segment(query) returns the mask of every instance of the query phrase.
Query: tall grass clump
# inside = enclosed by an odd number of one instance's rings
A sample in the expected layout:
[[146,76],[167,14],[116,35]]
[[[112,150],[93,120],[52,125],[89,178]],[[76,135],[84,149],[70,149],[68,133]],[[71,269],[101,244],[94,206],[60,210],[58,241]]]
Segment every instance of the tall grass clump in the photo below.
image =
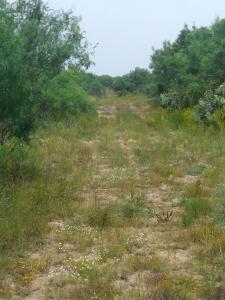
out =
[[189,226],[190,225],[197,219],[203,216],[207,216],[211,211],[212,209],[209,200],[201,198],[186,198],[184,202],[184,212],[182,217],[183,223],[185,226]]
[[132,218],[137,217],[143,214],[145,209],[145,204],[143,196],[139,194],[132,194],[128,200],[126,202],[122,203],[120,207],[121,215],[126,218]]
[[27,180],[31,180],[35,178],[39,174],[40,170],[40,163],[38,160],[38,156],[36,151],[34,147],[28,145],[22,142],[17,139],[13,139],[0,146],[0,176],[1,180],[6,181],[15,182],[23,180],[23,181]]
[[86,215],[86,222],[87,222],[89,226],[94,227],[104,228],[112,224],[112,220],[109,208],[107,207],[102,207],[98,205],[95,205],[89,209]]

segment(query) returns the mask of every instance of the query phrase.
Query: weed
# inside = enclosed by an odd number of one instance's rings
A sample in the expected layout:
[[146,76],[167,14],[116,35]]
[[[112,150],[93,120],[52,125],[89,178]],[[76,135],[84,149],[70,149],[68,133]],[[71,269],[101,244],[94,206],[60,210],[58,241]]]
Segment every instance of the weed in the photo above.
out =
[[[64,266],[50,275],[55,286],[49,288],[48,295],[49,298],[52,294],[55,299],[63,299],[66,294],[67,299],[79,299],[83,300],[88,299],[104,299],[102,300],[114,299],[114,297],[117,293],[116,289],[113,287],[112,282],[115,277],[115,273],[109,270],[105,267],[99,264],[97,260],[93,259],[86,258],[84,259],[79,259],[75,261],[71,260],[70,259],[66,261]],[[56,298],[55,295],[59,296]]]
[[134,194],[132,195],[131,195],[129,200],[121,205],[120,207],[121,211],[123,217],[128,218],[133,218],[141,215],[142,214],[143,214],[145,208],[145,204],[144,199],[142,195],[138,195]]
[[109,209],[97,205],[89,209],[88,213],[87,211],[87,217],[86,215],[88,225],[89,225],[92,227],[98,227],[103,228],[109,226],[112,222],[112,221]]
[[40,166],[37,160],[38,158],[37,153],[34,148],[31,147],[16,140],[11,140],[8,144],[0,145],[0,174],[1,180],[11,181],[14,182],[31,180],[40,174]]
[[150,161],[151,163],[152,158],[152,154],[150,150],[140,148],[136,148],[135,151],[135,153],[138,158],[141,165],[145,165],[149,163]]
[[94,243],[94,238],[99,235],[98,234],[97,230],[96,230],[89,226],[81,225],[69,225],[69,224],[62,227],[57,231],[58,235],[58,240],[61,241],[68,242],[72,244],[73,244],[75,250],[83,251],[87,248],[90,248]]
[[[197,243],[201,245],[199,252],[199,260],[205,260],[212,263],[219,262],[218,265],[224,269],[224,264],[225,256],[224,258],[225,248],[225,238],[223,230],[217,225],[216,225],[207,219],[203,219],[191,226],[184,236],[185,241],[188,243],[192,242]],[[221,264],[221,260],[224,262]]]
[[200,180],[198,180],[194,183],[190,184],[186,187],[185,194],[185,196],[190,197],[205,197],[210,196],[211,191],[208,187],[204,186],[203,185]]
[[193,299],[193,294],[191,294],[191,290],[192,292],[194,291],[196,287],[196,283],[193,278],[186,276],[169,276],[162,274],[157,274],[157,276],[150,276],[147,282],[149,284],[154,285],[149,293],[149,299],[159,299],[172,300],[176,299],[183,300],[189,300]]
[[157,256],[152,256],[144,255],[144,256],[133,254],[135,255],[130,255],[126,260],[126,264],[129,268],[130,269],[135,272],[142,271],[147,270],[145,271],[150,271],[155,273],[166,272],[167,268],[166,262],[162,259]]

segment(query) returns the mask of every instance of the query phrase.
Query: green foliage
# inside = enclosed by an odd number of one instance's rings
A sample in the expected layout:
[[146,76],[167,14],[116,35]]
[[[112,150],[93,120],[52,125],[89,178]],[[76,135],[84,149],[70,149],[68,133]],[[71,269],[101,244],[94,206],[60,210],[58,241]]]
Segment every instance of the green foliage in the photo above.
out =
[[81,87],[78,86],[76,82],[76,77],[74,73],[70,71],[63,71],[51,81],[46,89],[45,93],[40,109],[41,113],[47,118],[51,117],[54,118],[58,118],[65,117],[69,115],[76,115],[83,112],[87,112],[92,109],[93,105],[88,96]]
[[211,118],[212,121],[212,116],[216,111],[225,109],[225,107],[224,98],[220,97],[217,93],[213,93],[212,91],[209,91],[204,94],[203,98],[201,98],[197,107],[196,108],[196,112],[199,119],[204,121],[209,122]]
[[123,76],[117,77],[114,78],[112,87],[114,91],[120,95],[121,95],[129,93],[147,93],[149,87],[151,75],[149,71],[144,69],[138,68],[135,69],[135,70]]
[[171,90],[166,93],[161,94],[159,100],[160,107],[161,106],[165,108],[169,108],[169,110],[174,111],[179,110],[181,107],[181,103],[182,101],[180,96],[175,92]]
[[30,132],[35,126],[36,122],[37,108],[42,95],[42,91],[48,84],[65,66],[72,65],[76,66],[77,68],[88,67],[90,63],[87,51],[87,43],[85,42],[79,26],[79,18],[75,17],[72,12],[54,11],[47,7],[42,0],[17,0],[12,3],[5,1],[0,2],[0,67],[0,141],[4,142],[8,137],[13,136],[27,138]]
[[[164,42],[162,49],[155,50],[151,59],[151,67],[155,84],[158,90],[158,95],[163,94],[163,96],[159,103],[169,107],[173,110],[181,108],[194,106],[207,90],[212,90],[219,85],[225,80],[225,67],[224,62],[225,50],[224,46],[225,38],[224,29],[225,31],[225,19],[217,19],[210,28],[203,27],[197,28],[194,26],[190,29],[187,25],[182,29],[174,43]],[[170,91],[173,91],[172,96]]]
[[105,89],[106,87],[102,83],[99,76],[96,75],[91,73],[87,73],[83,71],[79,71],[75,69],[74,71],[73,69],[73,74],[75,82],[89,95],[92,96],[102,97],[105,93]]
[[83,71],[78,71],[73,68],[74,74],[76,78],[76,82],[91,96],[101,97],[106,95],[108,91],[116,93],[119,95],[124,95],[130,93],[144,93],[149,95],[157,93],[153,90],[155,89],[154,83],[151,78],[152,76],[148,70],[137,68],[129,73],[122,76],[112,77],[108,75],[97,76],[97,75],[91,73],[87,73]]
[[186,198],[183,202],[184,208],[185,210],[183,214],[183,223],[186,227],[187,226],[191,225],[194,221],[196,219],[202,216],[204,216],[208,215],[211,211],[211,206],[208,200],[207,199],[197,198]]

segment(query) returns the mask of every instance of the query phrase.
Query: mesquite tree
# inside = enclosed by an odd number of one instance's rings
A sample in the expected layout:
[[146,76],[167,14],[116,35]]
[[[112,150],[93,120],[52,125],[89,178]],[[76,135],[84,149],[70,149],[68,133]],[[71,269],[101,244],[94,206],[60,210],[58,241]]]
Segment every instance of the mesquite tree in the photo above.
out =
[[51,9],[41,0],[18,0],[12,3],[2,0],[0,0],[0,142],[3,143],[8,137],[13,136],[24,138],[28,137],[31,130],[34,128],[41,102],[45,101],[42,95],[42,91],[55,76],[63,69],[70,66],[74,66],[78,69],[83,68],[87,68],[90,64],[88,49],[88,45],[81,30],[79,25],[80,19],[73,15],[72,11],[67,12],[61,11],[55,11]]

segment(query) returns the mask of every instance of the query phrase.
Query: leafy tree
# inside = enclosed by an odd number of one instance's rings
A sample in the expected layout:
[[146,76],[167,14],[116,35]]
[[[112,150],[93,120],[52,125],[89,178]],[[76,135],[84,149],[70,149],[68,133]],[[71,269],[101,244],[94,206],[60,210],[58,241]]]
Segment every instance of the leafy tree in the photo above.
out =
[[160,50],[155,50],[152,56],[150,66],[154,80],[154,83],[157,88],[158,94],[170,93],[172,90],[179,98],[179,103],[178,107],[194,106],[203,95],[206,90],[214,89],[225,80],[225,19],[217,19],[210,28],[204,27],[197,28],[193,27],[190,29],[185,25],[176,39],[174,43],[164,42],[163,46]]
[[2,143],[7,138],[14,135],[18,137],[26,138],[34,127],[37,110],[42,95],[42,91],[55,76],[61,72],[64,68],[72,65],[78,68],[87,68],[90,64],[87,48],[87,44],[81,31],[79,25],[79,18],[75,17],[72,12],[56,11],[51,10],[44,4],[42,0],[18,0],[12,3],[6,1],[0,0],[0,109],[0,139]]
[[41,105],[40,110],[42,113],[42,118],[49,119],[58,119],[65,118],[71,115],[77,115],[81,113],[90,111],[92,109],[93,105],[85,91],[76,83],[76,74],[72,71],[63,71],[52,80],[47,87],[45,91],[44,97],[45,101]]
[[114,78],[113,84],[112,86],[115,91],[120,94],[133,93],[146,92],[146,89],[151,80],[150,79],[151,75],[149,71],[145,69],[137,68],[136,69],[127,74],[126,75]]
[[104,92],[104,88],[100,81],[99,77],[97,75],[90,73],[82,72],[78,72],[77,75],[77,79],[76,79],[79,84],[89,95],[94,96],[100,97],[103,96]]

